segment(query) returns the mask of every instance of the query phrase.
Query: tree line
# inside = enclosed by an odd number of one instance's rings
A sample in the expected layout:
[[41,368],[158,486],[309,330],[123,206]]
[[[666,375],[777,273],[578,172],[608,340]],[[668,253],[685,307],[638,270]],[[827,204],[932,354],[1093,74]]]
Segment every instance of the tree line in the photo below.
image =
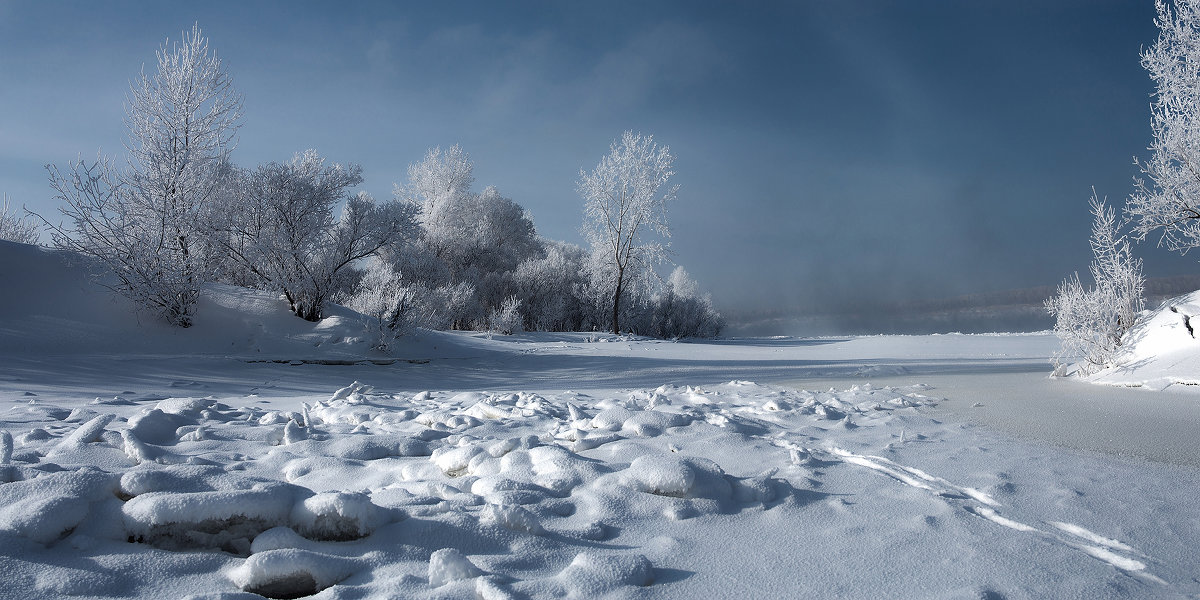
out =
[[473,163],[462,147],[434,148],[408,169],[408,181],[396,184],[392,198],[380,201],[352,189],[363,182],[361,166],[334,163],[310,149],[284,161],[243,168],[230,160],[241,122],[243,99],[197,25],[176,44],[164,43],[157,53],[157,69],[134,80],[126,106],[127,162],[121,165],[106,156],[46,168],[65,223],[41,219],[55,245],[90,257],[117,277],[113,288],[180,327],[192,326],[202,285],[215,282],[277,291],[298,318],[321,320],[329,303],[340,302],[370,317],[378,330],[380,348],[413,327],[511,332],[601,330],[672,338],[717,335],[724,323],[709,299],[680,266],[665,278],[656,269],[667,261],[669,230],[665,209],[676,197],[672,153],[649,136],[626,131],[592,171],[581,170],[577,190],[583,199],[586,248],[539,237],[529,212],[491,186],[474,193]]

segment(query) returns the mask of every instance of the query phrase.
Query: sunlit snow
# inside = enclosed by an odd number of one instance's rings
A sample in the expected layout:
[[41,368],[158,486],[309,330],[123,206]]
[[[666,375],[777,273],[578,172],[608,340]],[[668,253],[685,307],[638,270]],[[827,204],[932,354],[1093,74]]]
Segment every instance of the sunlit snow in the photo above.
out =
[[[17,598],[116,597],[515,598],[829,598],[1189,597],[1200,593],[1198,460],[1184,448],[1196,399],[1191,386],[1144,383],[1164,377],[1145,357],[1097,377],[1144,387],[1107,387],[1049,378],[1054,338],[1042,334],[726,340],[690,344],[589,333],[494,336],[417,331],[384,354],[371,351],[357,314],[339,308],[317,325],[294,318],[273,295],[224,286],[207,287],[193,328],[183,330],[131,315],[124,300],[90,283],[79,266],[60,253],[0,242],[0,270],[9,287],[0,302],[0,537],[1,596]],[[1117,404],[1129,407],[1129,435],[1099,435]],[[1170,312],[1144,339],[1178,334]]]

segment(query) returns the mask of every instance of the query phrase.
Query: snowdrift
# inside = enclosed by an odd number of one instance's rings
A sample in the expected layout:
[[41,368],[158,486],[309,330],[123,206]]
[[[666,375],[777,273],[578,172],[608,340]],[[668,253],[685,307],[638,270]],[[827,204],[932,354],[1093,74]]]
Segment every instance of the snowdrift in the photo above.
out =
[[295,317],[278,294],[228,285],[210,284],[203,286],[194,326],[186,329],[174,327],[105,286],[113,281],[90,267],[87,260],[75,253],[0,240],[0,280],[5,288],[0,297],[0,354],[87,355],[227,356],[249,360],[324,361],[430,357],[433,346],[440,348],[439,357],[463,354],[454,336],[421,330],[396,342],[387,354],[371,350],[370,323],[360,314],[332,303],[324,319],[314,324]]
[[1109,385],[1139,387],[1158,390],[1181,386],[1200,386],[1200,291],[1166,300],[1156,309],[1147,312],[1135,327],[1126,334],[1125,341],[1114,366],[1087,377],[1090,382]]

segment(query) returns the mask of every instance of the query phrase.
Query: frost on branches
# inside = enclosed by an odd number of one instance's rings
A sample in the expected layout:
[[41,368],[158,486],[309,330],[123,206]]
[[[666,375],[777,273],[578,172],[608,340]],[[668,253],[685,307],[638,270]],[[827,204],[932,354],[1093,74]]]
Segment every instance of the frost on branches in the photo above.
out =
[[520,205],[505,197],[493,186],[486,187],[481,194],[472,192],[473,165],[467,153],[457,144],[444,151],[434,147],[421,162],[410,165],[408,185],[395,185],[394,196],[415,207],[421,233],[404,247],[389,253],[388,259],[405,275],[420,297],[429,300],[427,313],[441,315],[435,320],[455,329],[488,328],[491,313],[502,309],[507,298],[518,292],[512,274],[523,261],[543,256],[544,252],[530,216]]
[[[222,248],[232,262],[257,279],[257,286],[281,291],[295,315],[310,321],[321,320],[326,303],[341,287],[351,267],[356,261],[375,254],[414,231],[412,210],[398,201],[378,204],[365,193],[348,194],[346,190],[362,181],[361,168],[356,166],[329,165],[312,149],[283,164],[273,162],[243,174],[227,209],[211,220],[211,239]],[[344,201],[340,217],[335,217],[334,208]]]
[[1128,241],[1118,230],[1114,211],[1093,195],[1090,204],[1094,218],[1091,241],[1094,258],[1089,268],[1096,287],[1085,288],[1077,273],[1059,285],[1058,294],[1045,302],[1048,312],[1056,318],[1055,333],[1062,342],[1062,349],[1055,355],[1056,374],[1066,374],[1068,363],[1077,359],[1077,374],[1089,375],[1111,365],[1127,331],[1131,328],[1144,307],[1142,261],[1132,257]]
[[1145,177],[1135,179],[1135,190],[1128,202],[1127,211],[1134,223],[1133,232],[1140,240],[1157,231],[1160,245],[1181,252],[1200,246],[1200,0],[1178,0],[1172,4],[1159,0],[1156,4],[1160,34],[1156,42],[1142,54],[1142,63],[1157,86],[1151,107],[1153,141],[1149,160],[1138,163]]
[[197,26],[173,47],[165,44],[157,54],[157,71],[152,75],[143,74],[132,86],[126,108],[129,166],[121,171],[101,155],[93,164],[78,159],[64,171],[48,165],[52,188],[65,206],[61,211],[74,225],[69,230],[49,223],[55,244],[96,259],[117,275],[116,289],[139,303],[160,310],[172,324],[190,327],[201,284],[207,279],[213,258],[205,249],[199,223],[220,184],[241,116],[242,100]]
[[665,256],[665,244],[646,237],[670,238],[670,233],[666,219],[666,204],[675,198],[678,186],[667,186],[668,179],[676,173],[673,169],[674,157],[667,146],[658,147],[652,137],[625,131],[620,140],[612,143],[611,150],[590,173],[581,170],[578,191],[585,200],[585,214],[583,232],[590,245],[594,258],[602,267],[593,270],[598,273],[606,271],[611,280],[611,328],[614,334],[620,334],[621,302],[630,281],[647,272]]
[[36,223],[26,218],[17,216],[14,210],[10,210],[10,205],[6,194],[0,202],[0,240],[4,240],[27,244],[37,244],[39,240],[38,227]]
[[677,266],[664,285],[662,291],[653,298],[653,333],[657,338],[674,339],[688,337],[716,337],[724,326],[724,318],[714,309],[710,294],[701,294],[695,281],[691,279],[682,266]]
[[365,271],[355,293],[346,300],[345,306],[368,317],[376,334],[375,349],[387,350],[392,342],[409,331],[419,323],[416,314],[415,294],[404,283],[402,276],[388,264],[376,258]]
[[499,308],[493,309],[489,315],[489,332],[498,333],[504,335],[510,335],[522,331],[522,317],[519,311],[521,302],[516,296],[510,296],[503,301]]

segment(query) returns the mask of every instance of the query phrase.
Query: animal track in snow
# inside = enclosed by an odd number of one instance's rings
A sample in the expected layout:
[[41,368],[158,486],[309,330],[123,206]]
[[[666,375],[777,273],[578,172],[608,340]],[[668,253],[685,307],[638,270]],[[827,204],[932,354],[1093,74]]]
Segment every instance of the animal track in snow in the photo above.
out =
[[846,463],[862,466],[882,473],[913,487],[930,491],[940,496],[958,499],[972,498],[986,505],[997,507],[1001,505],[984,492],[973,488],[958,486],[942,478],[930,475],[919,469],[901,465],[883,457],[860,455],[835,447],[828,452]]
[[1016,531],[1038,535],[1049,541],[1071,547],[1125,572],[1162,585],[1169,584],[1147,571],[1146,562],[1117,553],[1144,555],[1122,542],[1101,536],[1075,524],[1059,522],[1048,522],[1058,531],[1048,531],[1002,516],[995,509],[1001,505],[984,492],[970,487],[957,486],[942,478],[931,475],[919,469],[902,465],[882,457],[861,455],[834,447],[828,453],[846,463],[865,467],[884,474],[912,487],[929,491],[946,498],[962,500],[973,499],[988,506],[967,505],[964,509],[971,514]]

